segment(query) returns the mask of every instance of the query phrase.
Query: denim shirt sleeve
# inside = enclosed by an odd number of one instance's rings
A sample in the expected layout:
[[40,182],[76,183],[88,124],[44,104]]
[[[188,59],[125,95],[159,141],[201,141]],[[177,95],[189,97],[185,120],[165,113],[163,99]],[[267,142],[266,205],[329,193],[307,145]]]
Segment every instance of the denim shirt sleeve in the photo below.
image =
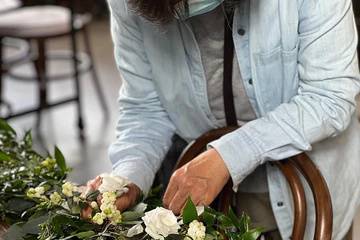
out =
[[290,102],[282,104],[262,117],[247,124],[240,129],[223,137],[209,145],[217,150],[224,160],[231,174],[235,192],[244,178],[258,166],[268,161],[284,159],[304,151],[310,151],[312,144],[330,137],[335,137],[344,131],[348,126],[355,109],[355,98],[359,91],[359,76],[358,61],[356,52],[357,44],[357,36],[352,7],[351,0],[318,0],[314,1],[303,0],[299,12],[299,30],[298,71],[300,81],[297,95],[292,98]]
[[115,57],[123,82],[120,92],[119,100],[119,117],[116,130],[117,140],[109,147],[109,154],[113,167],[113,173],[120,176],[127,178],[141,188],[145,195],[151,187],[155,174],[159,168],[164,157],[171,144],[171,138],[176,128],[170,120],[167,113],[161,104],[152,79],[152,72],[144,48],[142,40],[141,31],[135,17],[127,10],[125,1],[121,0],[109,0],[111,15],[112,33],[115,49]]

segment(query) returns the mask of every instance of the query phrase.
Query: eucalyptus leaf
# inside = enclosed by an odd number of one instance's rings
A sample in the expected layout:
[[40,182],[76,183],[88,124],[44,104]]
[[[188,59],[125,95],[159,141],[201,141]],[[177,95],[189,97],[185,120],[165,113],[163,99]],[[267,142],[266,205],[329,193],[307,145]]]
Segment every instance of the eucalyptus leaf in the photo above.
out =
[[122,217],[123,221],[133,221],[138,220],[145,215],[144,214],[143,212],[127,211],[122,213]]

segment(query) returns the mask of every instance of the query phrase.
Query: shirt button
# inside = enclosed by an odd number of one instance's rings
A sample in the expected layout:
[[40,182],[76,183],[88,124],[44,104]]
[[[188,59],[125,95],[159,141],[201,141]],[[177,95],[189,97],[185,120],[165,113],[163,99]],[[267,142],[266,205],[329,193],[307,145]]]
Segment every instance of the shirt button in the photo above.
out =
[[253,80],[250,78],[248,81],[248,82],[251,86],[253,84]]
[[284,203],[280,201],[281,202],[277,202],[277,206],[280,207],[281,207],[285,204]]
[[245,34],[246,31],[244,29],[240,28],[241,29],[237,29],[239,30],[237,31],[240,36],[246,35]]

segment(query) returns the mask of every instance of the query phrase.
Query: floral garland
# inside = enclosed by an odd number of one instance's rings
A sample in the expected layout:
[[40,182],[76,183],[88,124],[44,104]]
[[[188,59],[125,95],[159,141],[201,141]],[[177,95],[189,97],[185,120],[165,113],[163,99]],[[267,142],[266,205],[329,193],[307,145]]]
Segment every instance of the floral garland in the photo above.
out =
[[[69,170],[66,166],[64,157],[56,147],[54,157],[50,156],[43,157],[32,150],[31,136],[28,132],[22,140],[18,143],[15,131],[4,121],[0,121],[0,217],[0,221],[11,225],[4,237],[5,240],[11,240],[24,239],[28,240],[77,239],[94,239],[98,240],[113,239],[139,239],[146,240],[155,239],[163,240],[167,239],[182,240],[213,240],[218,239],[241,240],[256,240],[261,233],[261,229],[250,229],[250,218],[244,214],[239,219],[231,209],[226,215],[208,207],[196,207],[189,198],[180,218],[171,211],[162,207],[158,188],[154,189],[149,193],[148,197],[131,209],[121,212],[115,206],[116,199],[128,191],[128,180],[109,174],[102,174],[102,183],[98,190],[84,193],[81,187],[64,180]],[[82,211],[89,208],[93,209],[90,217],[86,219],[81,216]]]

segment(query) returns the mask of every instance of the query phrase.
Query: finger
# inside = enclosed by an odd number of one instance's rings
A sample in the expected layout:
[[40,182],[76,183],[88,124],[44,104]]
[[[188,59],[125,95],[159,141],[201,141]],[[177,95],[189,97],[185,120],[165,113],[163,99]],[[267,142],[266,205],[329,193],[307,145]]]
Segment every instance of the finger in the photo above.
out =
[[171,178],[166,191],[163,198],[163,204],[165,208],[169,208],[171,202],[173,198],[178,190],[178,186],[177,181],[174,176]]
[[95,178],[95,180],[93,184],[94,189],[97,189],[101,186],[102,182],[102,177],[98,176]]
[[129,197],[130,196],[122,196],[117,199],[115,204],[116,204],[117,209],[121,212],[125,211],[127,209],[132,205],[131,200]]
[[87,194],[92,191],[94,191],[98,189],[102,183],[102,178],[99,176],[96,177],[96,178],[87,182],[86,190],[85,193]]
[[180,214],[182,209],[184,207],[187,200],[190,195],[188,192],[182,191],[178,191],[175,195],[171,202],[169,206],[169,209],[173,211],[175,215],[176,214]]

